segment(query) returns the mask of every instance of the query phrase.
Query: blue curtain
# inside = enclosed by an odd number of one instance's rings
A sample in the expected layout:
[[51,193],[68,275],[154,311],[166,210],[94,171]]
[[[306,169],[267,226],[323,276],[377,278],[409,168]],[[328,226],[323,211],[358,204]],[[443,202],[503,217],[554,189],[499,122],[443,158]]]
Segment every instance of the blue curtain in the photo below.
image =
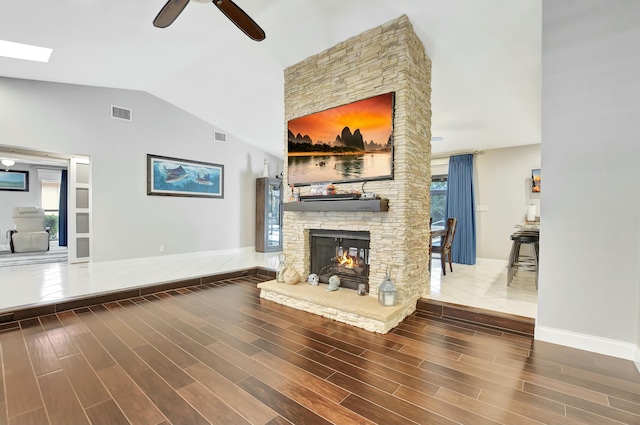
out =
[[59,222],[58,226],[59,234],[59,246],[67,246],[68,230],[67,232],[68,214],[67,207],[68,187],[68,183],[67,170],[62,170],[60,188],[59,212],[59,216],[58,218]]
[[473,186],[473,154],[451,156],[449,162],[446,210],[446,216],[457,218],[457,226],[452,247],[452,262],[472,265],[476,263],[476,236],[474,191]]

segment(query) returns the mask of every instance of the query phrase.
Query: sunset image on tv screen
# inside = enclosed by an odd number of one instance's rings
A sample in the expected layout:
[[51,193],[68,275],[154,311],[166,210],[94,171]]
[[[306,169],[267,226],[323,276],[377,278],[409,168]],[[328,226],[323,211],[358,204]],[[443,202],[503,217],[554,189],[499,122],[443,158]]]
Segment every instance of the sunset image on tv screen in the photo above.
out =
[[380,95],[291,120],[288,123],[288,176],[290,184],[308,184],[318,182],[340,182],[392,178],[393,117],[394,99],[393,92]]

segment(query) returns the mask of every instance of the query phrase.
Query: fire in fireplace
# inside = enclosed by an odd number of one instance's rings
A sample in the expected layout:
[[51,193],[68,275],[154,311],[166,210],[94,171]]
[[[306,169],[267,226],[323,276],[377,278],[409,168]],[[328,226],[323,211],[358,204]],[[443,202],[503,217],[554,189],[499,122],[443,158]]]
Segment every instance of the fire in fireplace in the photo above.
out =
[[363,231],[319,230],[310,230],[310,237],[311,273],[317,274],[321,283],[328,283],[330,276],[337,275],[340,279],[340,287],[357,290],[359,283],[365,284],[366,292],[369,292],[368,278],[369,274],[369,232]]

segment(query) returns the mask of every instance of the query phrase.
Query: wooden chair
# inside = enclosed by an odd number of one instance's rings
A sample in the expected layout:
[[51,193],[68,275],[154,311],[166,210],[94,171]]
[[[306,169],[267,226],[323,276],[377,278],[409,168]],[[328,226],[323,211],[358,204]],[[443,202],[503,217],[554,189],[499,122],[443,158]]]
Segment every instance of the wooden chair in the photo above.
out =
[[453,271],[452,266],[451,249],[452,243],[454,239],[457,223],[457,218],[448,218],[447,221],[446,232],[445,236],[440,245],[435,245],[431,247],[432,253],[439,253],[440,255],[443,275],[446,275],[446,263],[448,259],[451,273]]

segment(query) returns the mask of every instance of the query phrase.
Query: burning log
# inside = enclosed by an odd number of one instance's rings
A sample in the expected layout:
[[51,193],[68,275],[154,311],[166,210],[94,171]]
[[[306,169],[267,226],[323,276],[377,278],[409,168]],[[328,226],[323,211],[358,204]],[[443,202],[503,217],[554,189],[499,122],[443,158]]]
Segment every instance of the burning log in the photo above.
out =
[[350,255],[345,252],[343,255],[332,258],[333,266],[331,269],[336,273],[343,273],[343,274],[359,276],[365,272],[364,261],[362,258],[355,257]]

